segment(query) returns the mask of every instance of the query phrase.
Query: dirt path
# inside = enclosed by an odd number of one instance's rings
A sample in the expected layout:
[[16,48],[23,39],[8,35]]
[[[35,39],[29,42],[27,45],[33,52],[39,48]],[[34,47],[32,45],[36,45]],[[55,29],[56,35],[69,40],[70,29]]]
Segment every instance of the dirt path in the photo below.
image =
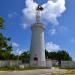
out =
[[44,75],[48,73],[61,73],[66,71],[62,69],[37,69],[35,70],[31,70],[19,71],[15,71],[5,72],[1,71],[3,72],[0,72],[0,75]]

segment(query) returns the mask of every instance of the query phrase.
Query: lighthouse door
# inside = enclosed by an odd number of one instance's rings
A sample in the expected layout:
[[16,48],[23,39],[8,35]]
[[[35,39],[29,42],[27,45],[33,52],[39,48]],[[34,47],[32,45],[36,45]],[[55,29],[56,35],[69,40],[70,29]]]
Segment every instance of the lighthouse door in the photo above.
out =
[[38,58],[36,57],[34,57],[34,65],[37,66],[38,62]]

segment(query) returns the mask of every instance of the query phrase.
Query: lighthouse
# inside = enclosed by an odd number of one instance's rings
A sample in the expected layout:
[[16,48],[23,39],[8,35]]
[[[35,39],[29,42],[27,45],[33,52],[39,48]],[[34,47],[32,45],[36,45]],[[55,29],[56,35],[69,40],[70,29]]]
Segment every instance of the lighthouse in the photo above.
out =
[[44,11],[43,10],[43,9],[39,4],[36,10],[37,11],[36,16],[36,22],[33,24],[31,28],[32,32],[31,43],[30,50],[31,54],[30,59],[30,66],[35,67],[45,67],[46,66],[45,53],[45,46],[44,33],[45,28],[44,24],[40,22],[40,12]]

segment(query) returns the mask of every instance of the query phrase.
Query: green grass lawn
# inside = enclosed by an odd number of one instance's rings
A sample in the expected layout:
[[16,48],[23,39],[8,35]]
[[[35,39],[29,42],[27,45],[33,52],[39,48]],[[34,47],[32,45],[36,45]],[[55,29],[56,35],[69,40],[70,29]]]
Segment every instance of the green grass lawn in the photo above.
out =
[[0,71],[17,71],[28,70],[33,70],[37,68],[34,68],[28,67],[24,68],[14,67],[2,67],[1,66]]
[[17,67],[13,66],[15,67],[0,67],[0,71],[20,71],[25,70],[29,70],[42,69],[50,69],[52,68],[40,67],[36,68],[38,67],[27,67],[21,68]]

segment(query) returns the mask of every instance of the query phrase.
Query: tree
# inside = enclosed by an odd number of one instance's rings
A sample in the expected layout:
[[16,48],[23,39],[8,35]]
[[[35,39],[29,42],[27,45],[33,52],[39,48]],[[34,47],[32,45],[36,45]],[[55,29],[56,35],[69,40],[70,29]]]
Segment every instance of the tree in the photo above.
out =
[[9,38],[4,37],[2,33],[0,33],[0,60],[5,60],[9,59],[12,49],[12,47],[10,43],[9,43],[11,39]]
[[1,16],[0,18],[0,28],[3,28],[4,22],[4,20]]
[[49,52],[48,58],[53,59],[51,60],[56,60],[57,59],[56,56],[57,58],[57,54],[54,50],[53,52]]
[[57,53],[55,52],[48,52],[46,49],[45,51],[45,55],[47,59],[57,60],[56,59]]
[[27,52],[23,52],[20,56],[20,60],[22,60],[24,62],[29,63],[30,57],[30,52],[28,50]]
[[[10,53],[11,55],[12,47],[9,43],[11,39],[10,38],[6,38],[5,35],[4,37],[2,33],[0,33],[0,59],[4,60],[9,59]],[[4,20],[1,16],[0,18],[0,29],[2,29],[4,24]]]
[[51,52],[45,51],[46,57],[49,58],[47,59],[58,60],[59,64],[60,65],[61,65],[61,61],[72,61],[72,59],[68,52],[67,52],[63,50],[60,50],[56,52]]
[[69,53],[63,50],[62,51],[58,51],[57,54],[57,59],[59,63],[59,67],[61,65],[61,61],[72,61],[72,58],[69,54]]

